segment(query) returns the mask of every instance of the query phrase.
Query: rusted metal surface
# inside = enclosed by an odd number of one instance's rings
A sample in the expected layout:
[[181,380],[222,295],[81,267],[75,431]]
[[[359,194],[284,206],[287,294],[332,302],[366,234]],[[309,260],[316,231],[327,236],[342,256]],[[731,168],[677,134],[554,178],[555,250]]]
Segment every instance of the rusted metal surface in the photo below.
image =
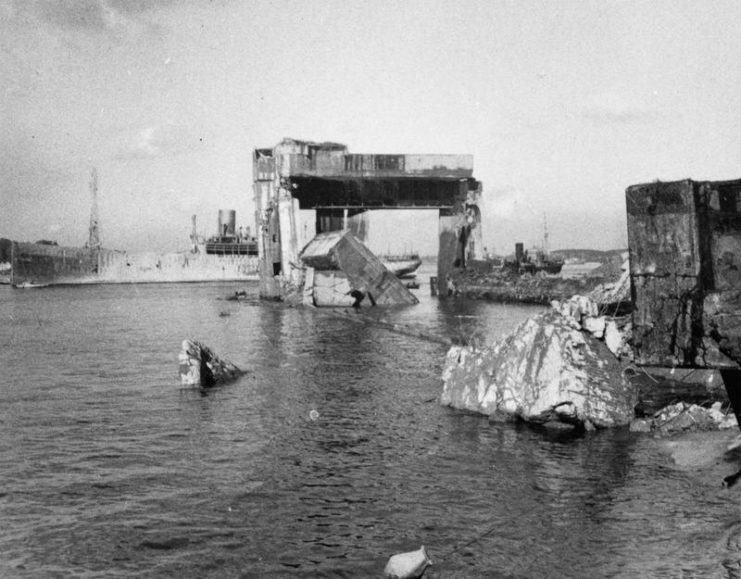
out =
[[703,182],[686,180],[667,183],[660,182],[631,186],[626,190],[632,295],[634,304],[633,323],[633,344],[637,362],[644,365],[710,368],[736,368],[741,362],[741,215],[741,181]]

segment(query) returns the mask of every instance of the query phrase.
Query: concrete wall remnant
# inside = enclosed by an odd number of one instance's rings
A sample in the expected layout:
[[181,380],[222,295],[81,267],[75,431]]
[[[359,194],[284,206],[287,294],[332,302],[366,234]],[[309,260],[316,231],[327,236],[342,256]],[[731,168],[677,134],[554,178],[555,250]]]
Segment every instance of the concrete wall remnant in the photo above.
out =
[[714,368],[736,368],[741,362],[741,226],[741,180],[716,182],[685,180],[665,183],[659,182],[630,186],[626,192],[632,297],[634,302],[633,323],[633,342],[637,362],[644,365]]

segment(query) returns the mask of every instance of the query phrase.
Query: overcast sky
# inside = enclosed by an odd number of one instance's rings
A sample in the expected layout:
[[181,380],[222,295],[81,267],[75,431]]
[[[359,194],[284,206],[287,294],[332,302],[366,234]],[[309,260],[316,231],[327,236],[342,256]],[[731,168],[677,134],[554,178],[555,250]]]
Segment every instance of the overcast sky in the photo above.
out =
[[[656,180],[741,178],[741,2],[596,0],[592,1],[412,1],[0,0],[0,236],[21,240],[54,239],[65,245],[81,245],[86,241],[90,207],[89,179],[92,166],[98,167],[101,238],[105,247],[134,250],[186,248],[191,214],[198,214],[201,233],[215,233],[218,208],[236,209],[238,225],[254,225],[251,155],[255,147],[271,147],[285,137],[346,143],[352,153],[472,153],[476,178],[484,183],[484,242],[504,254],[519,240],[531,245],[541,241],[543,218],[547,216],[551,248],[586,247],[605,249],[626,246],[624,189],[632,184]],[[435,241],[435,219],[416,220]]]

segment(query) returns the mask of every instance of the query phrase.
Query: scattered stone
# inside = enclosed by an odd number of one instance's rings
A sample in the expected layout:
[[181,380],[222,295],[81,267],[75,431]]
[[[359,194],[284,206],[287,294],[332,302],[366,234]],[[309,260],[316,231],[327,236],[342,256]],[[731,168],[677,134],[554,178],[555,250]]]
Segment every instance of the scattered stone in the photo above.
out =
[[607,321],[604,332],[604,339],[605,343],[609,349],[615,356],[620,357],[623,349],[624,342],[624,338],[621,332],[618,330],[617,325],[614,321]]
[[640,432],[647,433],[651,431],[651,421],[647,419],[639,418],[632,421],[630,425],[630,432]]
[[604,337],[606,326],[606,320],[604,316],[598,317],[588,317],[583,321],[582,326],[584,330],[588,332],[594,337],[600,339]]
[[689,404],[682,401],[668,406],[656,413],[650,421],[652,431],[662,434],[681,432],[711,431],[733,428],[738,426],[734,413],[723,413],[721,402],[716,402],[711,408],[705,408],[695,404]]

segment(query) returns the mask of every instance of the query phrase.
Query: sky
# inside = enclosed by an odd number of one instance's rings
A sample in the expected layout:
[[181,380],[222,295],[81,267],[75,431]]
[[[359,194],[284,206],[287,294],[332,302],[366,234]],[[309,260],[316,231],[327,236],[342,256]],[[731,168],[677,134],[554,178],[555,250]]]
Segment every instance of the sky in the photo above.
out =
[[[336,0],[0,0],[0,236],[20,240],[54,239],[64,246],[85,244],[91,204],[90,169],[98,170],[101,238],[105,248],[172,251],[187,248],[192,215],[197,215],[200,234],[215,234],[219,209],[235,209],[238,225],[254,226],[252,150],[273,146],[284,138],[345,143],[351,153],[471,154],[474,158],[474,177],[483,183],[483,241],[493,252],[510,253],[516,240],[531,246],[539,244],[547,221],[550,249],[579,247],[605,249],[627,247],[624,191],[629,185],[657,180],[741,178],[741,3],[735,1],[589,0],[375,1]],[[390,215],[387,224],[402,247],[429,253],[436,243],[437,222],[428,211],[416,219]]]

